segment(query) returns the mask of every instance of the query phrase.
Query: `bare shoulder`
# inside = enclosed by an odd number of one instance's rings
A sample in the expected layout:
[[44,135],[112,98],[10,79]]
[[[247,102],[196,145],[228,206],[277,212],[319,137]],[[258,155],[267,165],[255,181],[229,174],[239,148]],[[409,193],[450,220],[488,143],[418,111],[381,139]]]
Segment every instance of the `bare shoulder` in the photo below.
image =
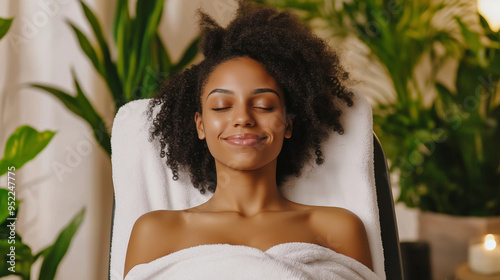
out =
[[172,240],[176,240],[182,227],[183,221],[182,211],[159,210],[146,213],[138,218],[135,222],[130,237],[126,256],[124,276],[136,265],[149,262],[170,253],[172,248]]
[[311,211],[311,224],[318,236],[322,245],[327,247],[337,252],[355,259],[364,264],[371,269],[373,269],[370,248],[365,228],[361,219],[356,215],[347,209],[335,207],[314,207]]
[[333,228],[338,228],[338,225],[342,225],[343,227],[347,227],[351,230],[358,231],[361,227],[364,231],[364,226],[360,218],[352,212],[346,209],[338,207],[315,206],[314,208],[311,208],[312,219],[316,220],[322,228],[329,227]]

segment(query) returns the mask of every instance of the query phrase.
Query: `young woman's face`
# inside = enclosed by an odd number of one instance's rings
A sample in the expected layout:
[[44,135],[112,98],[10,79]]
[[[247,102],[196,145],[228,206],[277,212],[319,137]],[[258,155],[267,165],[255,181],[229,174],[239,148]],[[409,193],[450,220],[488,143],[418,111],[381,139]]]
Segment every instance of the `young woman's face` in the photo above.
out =
[[243,170],[253,170],[264,166],[274,161],[280,152],[285,138],[291,138],[292,126],[291,120],[287,120],[285,108],[285,96],[275,80],[266,70],[262,64],[248,57],[241,57],[224,62],[217,66],[208,77],[201,96],[202,114],[196,112],[195,119],[199,139],[206,139],[210,152],[217,162],[234,169]]

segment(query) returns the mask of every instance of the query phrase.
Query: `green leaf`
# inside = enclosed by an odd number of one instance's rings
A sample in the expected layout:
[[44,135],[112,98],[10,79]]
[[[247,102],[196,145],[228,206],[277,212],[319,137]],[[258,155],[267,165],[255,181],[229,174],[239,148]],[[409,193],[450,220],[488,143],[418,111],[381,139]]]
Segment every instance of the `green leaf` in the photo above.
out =
[[[0,239],[0,251],[2,254],[0,257],[0,278],[8,275],[18,275],[22,277],[22,279],[30,279],[31,267],[34,261],[30,247],[22,242],[16,233],[16,239],[10,239],[4,238]],[[11,253],[11,246],[15,246],[15,272],[10,271],[11,264],[7,262],[10,261],[10,256],[6,255]],[[2,224],[2,226],[7,226],[6,224]],[[15,240],[15,244],[11,243]]]
[[[0,197],[1,201],[5,202],[5,206],[0,209],[0,224],[3,224],[9,216],[12,216],[8,208],[8,204],[12,202],[14,200],[9,200],[9,197],[14,197],[11,195],[9,196],[10,191],[6,188],[0,188]],[[15,215],[17,215],[16,211],[18,208],[20,201],[16,199],[15,198],[14,205],[12,205],[16,210],[14,210]]]
[[82,1],[80,0],[80,3],[83,9],[84,13],[92,28],[97,39],[99,45],[103,54],[104,60],[109,59],[110,57],[108,46],[106,42],[99,22],[97,18],[90,8]]
[[0,40],[4,37],[10,28],[13,21],[13,18],[8,19],[2,18],[0,18]]
[[39,280],[53,280],[56,274],[57,269],[61,261],[66,253],[75,234],[83,220],[85,213],[85,208],[77,214],[66,228],[61,232],[52,246],[48,248],[48,251],[44,255],[44,257],[40,272]]
[[193,59],[195,58],[198,53],[198,46],[200,41],[200,37],[196,37],[191,43],[184,53],[182,57],[178,63],[174,66],[172,70],[174,74],[180,71],[190,64]]
[[105,80],[108,86],[117,105],[116,107],[119,108],[125,102],[124,99],[122,85],[115,65],[112,61],[109,49],[103,34],[101,26],[97,18],[90,8],[82,1],[80,1],[82,7],[85,15],[91,26],[97,39],[103,58],[103,64],[102,68],[103,72],[101,74]]
[[104,71],[103,73],[102,65],[101,65],[96,51],[86,36],[74,25],[70,22],[66,22],[71,26],[79,42],[81,48],[85,53],[87,56],[91,61],[94,67],[101,75],[105,75]]
[[171,70],[172,66],[172,62],[168,52],[167,51],[161,39],[157,34],[155,43],[153,43],[153,47],[157,49],[156,53],[156,61],[158,61],[159,65],[159,71],[162,72],[166,72]]
[[126,0],[118,0],[115,15],[113,26],[113,37],[115,41],[117,49],[117,71],[122,83],[123,84],[126,79],[126,74],[127,74],[130,56],[131,32],[131,26],[132,22],[129,14],[128,1]]
[[475,55],[480,65],[485,66],[486,62],[484,60],[484,49],[485,49],[481,42],[480,35],[476,33],[469,29],[467,25],[461,21],[461,19],[457,17],[456,20],[458,23],[467,46]]
[[42,89],[58,98],[68,109],[88,122],[92,129],[95,137],[98,142],[110,156],[111,152],[110,137],[105,124],[101,117],[99,116],[90,103],[83,92],[76,78],[74,71],[72,71],[72,74],[77,92],[76,98],[58,89],[47,86],[36,84],[31,84],[31,86]]
[[52,250],[53,245],[51,245],[47,247],[38,253],[34,256],[33,257],[33,262],[35,262],[38,258],[42,257],[43,259],[51,249]]
[[128,72],[125,89],[125,93],[130,100],[138,97],[133,95],[134,88],[140,85],[145,73],[145,69],[151,55],[151,44],[156,38],[157,31],[163,10],[164,1],[160,0],[138,0],[136,7],[136,17],[133,23],[133,33],[132,50],[130,56],[130,65]]
[[76,98],[60,89],[40,84],[29,84],[29,87],[30,86],[41,89],[51,94],[58,99],[72,112],[81,117],[82,117],[82,112],[77,103]]
[[466,109],[474,111],[479,108],[474,108],[475,102],[479,103],[480,99],[476,96],[478,91],[482,90],[483,86],[480,79],[489,76],[484,71],[479,65],[470,64],[466,59],[462,59],[459,63],[456,76],[457,103],[467,107]]
[[[8,216],[9,218],[9,211],[7,207],[7,203],[3,205],[5,205],[6,206],[1,207],[0,212],[0,224],[1,224],[5,221]],[[0,189],[0,198],[2,202],[6,202],[8,201],[8,195],[9,191],[7,189],[1,188]]]
[[45,148],[55,134],[55,132],[49,131],[40,132],[29,126],[25,125],[18,128],[16,130],[7,140],[4,151],[4,158],[0,160],[0,176],[7,173],[8,167],[14,166],[16,170],[20,169],[24,164],[31,160]]
[[95,137],[98,142],[109,155],[111,154],[110,137],[105,124],[101,117],[100,117],[86,97],[77,80],[76,75],[72,69],[72,74],[77,92],[77,95],[75,99],[77,104],[80,109],[82,113],[81,117],[87,121],[91,127],[93,131]]
[[118,39],[120,31],[119,27],[125,25],[129,22],[131,21],[128,8],[128,1],[126,0],[118,0],[117,2],[114,21],[113,24],[113,37],[116,43]]
[[489,34],[494,33],[491,28],[489,24],[485,18],[480,14],[477,15],[479,15],[480,23],[482,27],[486,32],[484,33]]

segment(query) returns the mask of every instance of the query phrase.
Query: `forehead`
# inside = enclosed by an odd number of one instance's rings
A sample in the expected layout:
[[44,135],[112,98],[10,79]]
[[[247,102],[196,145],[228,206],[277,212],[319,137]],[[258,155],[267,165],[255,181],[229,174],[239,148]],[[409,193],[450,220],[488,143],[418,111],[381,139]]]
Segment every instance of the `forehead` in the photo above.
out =
[[273,89],[278,92],[281,99],[283,96],[282,91],[273,76],[269,74],[263,64],[253,59],[246,57],[240,57],[226,61],[216,66],[212,72],[208,76],[201,95],[206,95],[215,88],[226,88],[237,91],[250,91],[255,89],[264,87]]

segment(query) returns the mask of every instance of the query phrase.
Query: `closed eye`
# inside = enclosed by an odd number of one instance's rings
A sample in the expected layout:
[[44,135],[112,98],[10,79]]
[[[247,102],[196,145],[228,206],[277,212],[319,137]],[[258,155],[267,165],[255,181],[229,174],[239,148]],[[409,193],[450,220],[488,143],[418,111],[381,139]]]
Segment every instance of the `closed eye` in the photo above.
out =
[[[268,111],[270,111],[274,110],[274,107],[255,107],[256,109],[260,109]],[[232,107],[224,107],[222,108],[212,108],[213,111],[219,111],[227,109]]]
[[213,111],[219,111],[230,108],[231,107],[226,107],[222,108],[212,108]]
[[255,108],[264,110],[269,111],[275,110],[274,109],[274,107],[255,107]]

